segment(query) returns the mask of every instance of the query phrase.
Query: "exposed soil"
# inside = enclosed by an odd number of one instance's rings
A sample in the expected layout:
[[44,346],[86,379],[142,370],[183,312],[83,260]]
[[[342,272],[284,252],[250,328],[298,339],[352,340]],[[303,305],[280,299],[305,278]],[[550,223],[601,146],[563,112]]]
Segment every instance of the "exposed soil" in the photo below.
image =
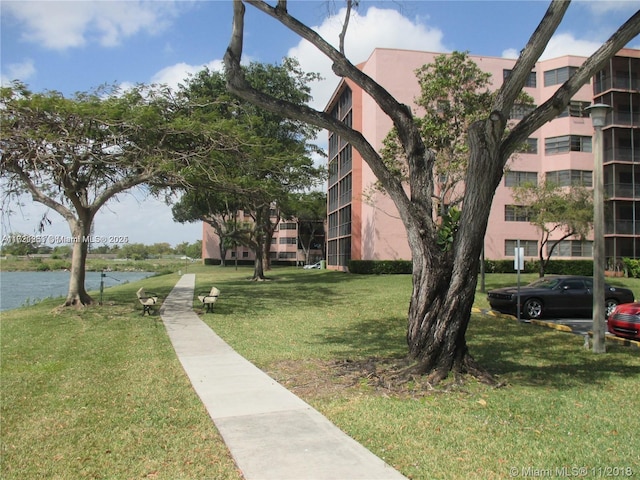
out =
[[463,381],[451,379],[441,382],[435,387],[429,384],[424,377],[411,373],[411,368],[414,364],[411,360],[404,358],[380,358],[374,357],[362,360],[352,360],[348,359],[336,361],[307,360],[303,361],[295,360],[282,361],[272,365],[268,373],[285,387],[302,398],[333,396],[338,392],[354,388],[365,388],[384,396],[417,397],[437,393],[444,393],[452,391],[464,391]]

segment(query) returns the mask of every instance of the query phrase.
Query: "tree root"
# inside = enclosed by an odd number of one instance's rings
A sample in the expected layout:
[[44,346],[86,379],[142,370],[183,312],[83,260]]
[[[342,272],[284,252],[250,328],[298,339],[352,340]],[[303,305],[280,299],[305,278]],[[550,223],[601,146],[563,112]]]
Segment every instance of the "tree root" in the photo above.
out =
[[78,294],[71,296],[67,297],[62,307],[75,307],[79,308],[92,305],[96,303],[90,295],[86,294]]
[[[363,382],[369,386],[387,393],[402,395],[406,394],[415,395],[421,392],[439,392],[460,391],[468,379],[473,378],[483,384],[496,388],[506,385],[500,382],[490,373],[479,365],[471,356],[466,356],[464,363],[464,368],[453,368],[449,370],[443,368],[425,369],[425,364],[408,357],[404,358],[371,358],[364,360],[346,360],[334,363],[334,368],[338,368],[338,375],[351,387]],[[453,381],[445,382],[449,377]]]

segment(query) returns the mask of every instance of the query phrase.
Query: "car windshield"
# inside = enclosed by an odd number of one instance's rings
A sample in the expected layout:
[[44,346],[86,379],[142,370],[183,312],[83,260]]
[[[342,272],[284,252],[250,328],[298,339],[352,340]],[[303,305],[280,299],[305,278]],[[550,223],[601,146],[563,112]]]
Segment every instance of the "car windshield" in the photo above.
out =
[[541,278],[537,280],[526,286],[530,288],[547,289],[551,290],[559,284],[560,280],[556,278]]

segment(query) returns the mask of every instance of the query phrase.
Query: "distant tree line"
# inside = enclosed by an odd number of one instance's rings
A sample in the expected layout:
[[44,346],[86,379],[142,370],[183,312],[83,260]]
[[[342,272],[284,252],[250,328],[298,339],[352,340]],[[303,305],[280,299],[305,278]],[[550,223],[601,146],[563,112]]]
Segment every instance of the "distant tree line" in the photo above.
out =
[[[169,255],[179,255],[197,259],[201,258],[202,240],[191,243],[183,242],[173,247],[168,243],[164,242],[147,245],[140,243],[116,244],[110,245],[106,244],[89,248],[89,253],[98,254],[114,254],[119,258],[125,258],[135,260],[141,260]],[[4,237],[0,249],[1,255],[25,256],[36,254],[49,254],[58,258],[72,258],[72,247],[66,244],[53,246],[35,242],[35,236],[33,241],[24,241],[30,237],[19,233],[14,233]]]

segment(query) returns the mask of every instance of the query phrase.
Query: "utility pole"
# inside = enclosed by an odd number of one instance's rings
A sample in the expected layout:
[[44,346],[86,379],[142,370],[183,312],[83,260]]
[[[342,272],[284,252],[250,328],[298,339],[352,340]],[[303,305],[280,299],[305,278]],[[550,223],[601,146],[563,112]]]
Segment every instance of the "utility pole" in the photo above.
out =
[[611,106],[603,104],[595,104],[587,108],[591,117],[595,133],[593,145],[594,163],[593,179],[594,189],[594,215],[593,266],[593,323],[592,327],[593,333],[593,353],[606,353],[605,334],[605,305],[604,264],[605,260],[604,197],[602,128],[606,122],[606,115]]

